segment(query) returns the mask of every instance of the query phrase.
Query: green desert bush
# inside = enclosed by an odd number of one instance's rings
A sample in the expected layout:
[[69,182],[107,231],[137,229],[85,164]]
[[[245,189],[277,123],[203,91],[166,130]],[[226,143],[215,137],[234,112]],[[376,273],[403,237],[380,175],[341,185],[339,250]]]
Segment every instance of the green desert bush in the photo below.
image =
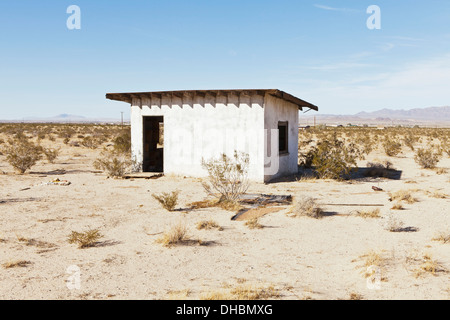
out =
[[357,165],[356,161],[364,156],[361,151],[353,142],[346,143],[342,140],[337,138],[336,134],[334,134],[329,138],[318,141],[317,146],[310,149],[307,154],[303,155],[302,163],[305,167],[312,166],[320,178],[327,179],[340,179],[348,175]]
[[414,158],[417,164],[418,164],[423,168],[430,169],[435,168],[437,164],[440,160],[442,155],[442,153],[438,151],[435,151],[431,148],[427,149],[423,149],[421,148],[416,151]]
[[54,163],[54,162],[57,158],[59,155],[60,149],[52,148],[42,148],[42,151],[45,157],[49,163]]
[[100,232],[99,229],[90,229],[88,230],[83,232],[79,232],[73,231],[71,233],[68,237],[68,242],[72,244],[77,244],[79,249],[96,246],[95,245],[99,239],[103,237]]
[[396,140],[387,137],[383,143],[383,147],[386,154],[387,155],[393,157],[393,156],[397,156],[401,151],[401,147],[402,147],[401,143]]
[[36,144],[29,140],[25,137],[21,135],[12,140],[9,140],[7,145],[2,148],[2,152],[6,157],[6,161],[15,169],[21,174],[25,173],[28,170],[38,162],[42,157],[42,147]]
[[229,157],[225,154],[223,154],[217,159],[211,159],[206,161],[202,158],[202,167],[208,171],[208,180],[201,183],[207,193],[215,197],[219,198],[219,202],[234,202],[238,201],[240,196],[245,193],[249,186],[248,176],[249,158],[248,154],[242,153],[235,151],[233,157]]
[[96,159],[93,165],[97,170],[101,170],[107,173],[109,177],[115,178],[119,178],[124,176],[129,169],[131,165],[131,160],[125,155],[105,150],[100,154],[100,157]]

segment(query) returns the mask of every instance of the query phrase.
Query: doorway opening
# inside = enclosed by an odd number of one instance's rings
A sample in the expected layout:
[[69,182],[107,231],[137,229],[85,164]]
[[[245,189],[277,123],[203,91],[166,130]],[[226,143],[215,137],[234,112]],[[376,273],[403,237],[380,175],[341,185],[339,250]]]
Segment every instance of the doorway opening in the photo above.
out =
[[164,121],[163,116],[144,116],[143,119],[143,172],[157,172],[162,173],[164,168],[163,169],[164,131]]

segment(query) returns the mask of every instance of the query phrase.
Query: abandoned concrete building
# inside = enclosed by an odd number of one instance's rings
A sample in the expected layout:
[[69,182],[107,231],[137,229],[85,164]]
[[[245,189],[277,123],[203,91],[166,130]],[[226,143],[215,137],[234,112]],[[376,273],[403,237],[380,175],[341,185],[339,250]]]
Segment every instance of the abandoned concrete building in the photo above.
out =
[[316,106],[277,89],[253,89],[251,90],[194,90],[128,93],[106,93],[107,99],[125,102],[131,104],[131,131],[132,157],[135,172],[154,172],[195,177],[204,177],[207,173],[202,166],[202,159],[216,158],[224,153],[231,156],[235,151],[247,153],[249,157],[248,177],[251,181],[268,182],[272,179],[298,173],[298,126],[299,110],[306,108],[318,110]]

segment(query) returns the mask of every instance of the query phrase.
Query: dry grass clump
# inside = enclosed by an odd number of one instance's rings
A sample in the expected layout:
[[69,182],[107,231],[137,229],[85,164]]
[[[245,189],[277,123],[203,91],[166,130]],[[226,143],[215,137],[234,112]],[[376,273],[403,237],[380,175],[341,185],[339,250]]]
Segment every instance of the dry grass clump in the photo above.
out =
[[357,212],[357,216],[364,218],[380,218],[380,210],[378,207],[377,209],[367,210],[358,210]]
[[441,232],[436,235],[436,236],[431,239],[434,241],[438,241],[444,243],[450,243],[450,233]]
[[246,221],[245,225],[250,229],[260,229],[264,228],[264,226],[260,224],[258,218],[256,217],[251,219],[250,219]]
[[317,202],[311,197],[300,197],[299,199],[295,199],[294,204],[289,213],[290,216],[296,217],[305,216],[317,219],[322,218],[323,214],[323,210]]
[[178,201],[178,197],[180,192],[179,190],[168,193],[165,192],[161,194],[152,194],[152,197],[156,199],[166,210],[170,211],[174,211]]
[[413,265],[414,269],[412,270],[416,278],[429,274],[436,276],[438,272],[442,273],[446,273],[448,272],[438,261],[434,259],[430,253],[426,253],[421,255],[414,254],[405,258],[408,265]]
[[402,210],[404,209],[403,205],[399,202],[398,202],[394,204],[391,209],[394,210]]
[[418,202],[418,199],[414,197],[412,193],[413,193],[414,190],[400,190],[390,194],[390,199],[388,200],[392,201],[396,200],[400,202],[400,201],[404,201],[410,204],[417,202]]
[[425,193],[431,197],[439,199],[445,199],[449,196],[447,194],[440,192],[436,190],[434,191],[428,191]]
[[68,237],[68,242],[72,244],[73,243],[78,244],[78,248],[81,249],[90,247],[94,247],[99,239],[103,237],[100,232],[99,229],[90,229],[88,230],[83,232],[79,232],[73,231],[72,232]]
[[349,298],[347,299],[352,300],[362,300],[363,298],[363,296],[362,295],[358,293],[353,292],[349,294]]
[[179,223],[173,226],[162,235],[163,236],[159,238],[155,241],[167,247],[169,247],[181,244],[186,241],[189,240],[188,237],[188,231],[186,226],[181,222],[179,222]]
[[217,229],[220,231],[224,230],[223,229],[222,227],[218,225],[215,221],[210,219],[211,220],[207,220],[199,221],[197,224],[197,229],[199,230],[204,229],[208,230],[213,229]]
[[[364,269],[363,274],[365,278],[373,277],[377,269],[381,274],[381,272],[385,267],[387,265],[388,259],[387,259],[382,251],[378,252],[374,251],[375,250],[370,250],[365,254],[359,257],[359,259],[363,259],[363,265],[359,267]],[[380,279],[382,281],[386,281],[385,277]],[[354,262],[358,260],[356,260],[351,261]]]
[[181,290],[169,290],[167,293],[166,299],[169,300],[188,300],[189,297],[191,293],[192,293],[190,289],[185,289]]
[[30,261],[22,260],[13,260],[15,261],[10,261],[3,264],[2,266],[6,269],[18,267],[27,267],[27,266],[32,263]]
[[249,284],[240,284],[234,287],[225,288],[221,290],[206,292],[208,293],[203,293],[200,297],[201,300],[265,300],[279,298],[280,294],[279,290],[272,285],[266,286],[257,286]]

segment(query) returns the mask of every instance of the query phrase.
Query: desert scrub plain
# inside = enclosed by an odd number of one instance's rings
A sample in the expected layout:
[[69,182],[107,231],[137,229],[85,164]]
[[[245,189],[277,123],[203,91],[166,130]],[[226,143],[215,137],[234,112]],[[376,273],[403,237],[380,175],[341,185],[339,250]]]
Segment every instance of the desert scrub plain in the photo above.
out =
[[[261,208],[261,214],[245,220],[231,220],[242,205],[218,205],[206,192],[201,179],[185,177],[165,176],[155,179],[120,179],[121,175],[128,169],[129,129],[114,125],[16,124],[0,124],[0,299],[450,299],[450,221],[449,217],[450,177],[450,130],[434,128],[315,128],[299,132],[299,175],[269,184],[250,183],[246,194],[292,195],[292,205]],[[66,285],[74,265],[80,269],[80,287],[70,289]],[[25,162],[16,160],[21,155],[18,145],[25,145],[30,156]],[[26,169],[22,175],[11,163]],[[378,287],[374,286],[374,280],[380,279]]]

